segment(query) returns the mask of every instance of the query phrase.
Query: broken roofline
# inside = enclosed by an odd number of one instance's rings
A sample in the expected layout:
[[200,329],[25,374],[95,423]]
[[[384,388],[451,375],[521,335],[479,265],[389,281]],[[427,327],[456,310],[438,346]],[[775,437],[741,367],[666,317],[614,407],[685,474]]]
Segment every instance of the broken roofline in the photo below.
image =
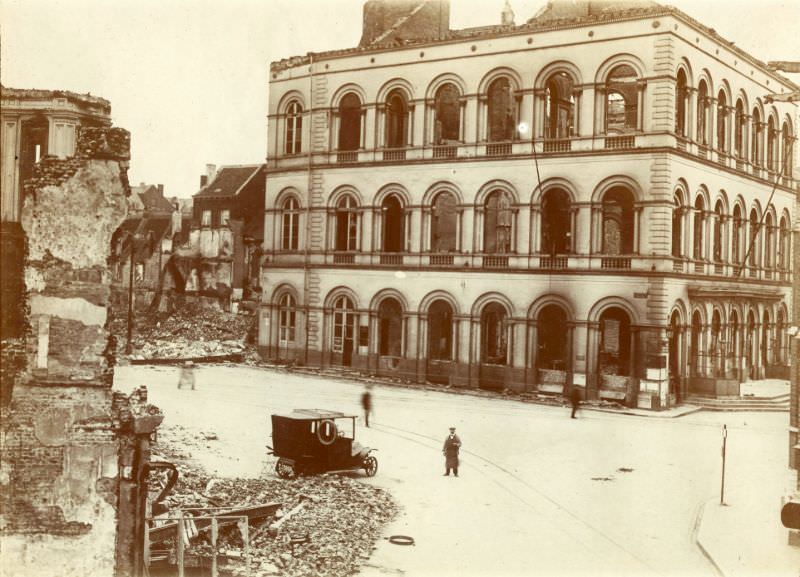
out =
[[[229,165],[221,166],[217,171],[214,180],[209,183],[192,196],[192,199],[199,197],[204,199],[219,198],[232,198],[237,196],[258,173],[265,164],[243,164],[241,165]],[[211,189],[211,184],[217,180],[224,170],[229,169],[237,169],[239,168],[252,168],[253,170],[247,178],[233,193],[229,194],[220,193],[216,195]]]
[[78,105],[83,106],[94,107],[101,106],[105,112],[110,115],[111,105],[107,99],[89,94],[84,94],[63,90],[31,89],[25,89],[11,88],[0,85],[0,92],[3,99],[32,100],[49,100],[57,98],[64,98]]
[[744,58],[767,74],[775,79],[785,83],[796,90],[800,90],[799,86],[784,76],[769,68],[766,63],[756,58],[720,35],[712,28],[706,26],[682,11],[672,6],[663,5],[650,8],[636,8],[617,10],[612,12],[579,17],[555,19],[540,22],[533,18],[520,25],[493,25],[455,30],[450,30],[444,37],[404,41],[402,44],[387,44],[339,49],[316,53],[310,52],[303,56],[294,56],[270,63],[270,72],[275,73],[299,66],[310,64],[312,58],[317,62],[349,55],[388,52],[403,48],[450,44],[469,39],[487,39],[533,32],[546,32],[564,29],[577,28],[591,24],[602,24],[643,19],[659,16],[674,16],[720,43],[736,54]]

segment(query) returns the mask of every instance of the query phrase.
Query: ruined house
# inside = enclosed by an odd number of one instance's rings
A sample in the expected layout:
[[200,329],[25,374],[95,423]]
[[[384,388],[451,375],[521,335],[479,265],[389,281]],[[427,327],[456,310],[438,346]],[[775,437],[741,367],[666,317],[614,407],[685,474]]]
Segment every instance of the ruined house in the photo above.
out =
[[130,134],[111,125],[109,101],[94,96],[61,91],[0,88],[2,144],[2,358],[0,421],[0,519],[1,573],[23,576],[87,576],[138,575],[140,571],[144,515],[144,481],[149,459],[149,439],[163,417],[147,403],[143,389],[128,398],[112,390],[114,358],[108,326],[111,315],[109,258],[112,234],[126,218],[128,189],[127,170],[130,157]]

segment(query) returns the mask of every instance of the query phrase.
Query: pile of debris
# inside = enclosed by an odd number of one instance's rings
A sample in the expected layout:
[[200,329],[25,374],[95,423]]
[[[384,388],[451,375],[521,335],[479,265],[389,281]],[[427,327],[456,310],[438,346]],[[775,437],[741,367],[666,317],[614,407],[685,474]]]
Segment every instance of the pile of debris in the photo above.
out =
[[[174,463],[179,471],[178,482],[162,503],[168,507],[165,516],[173,519],[182,510],[187,517],[198,513],[198,509],[211,510],[231,507],[238,511],[254,511],[271,510],[269,504],[281,504],[275,514],[251,516],[246,539],[240,525],[231,523],[220,528],[216,547],[220,575],[245,575],[262,576],[278,574],[288,576],[341,576],[353,574],[370,556],[385,524],[395,516],[399,509],[386,491],[343,475],[330,474],[282,480],[269,476],[257,479],[213,478],[180,457],[187,455],[166,445],[160,438],[154,454]],[[202,530],[185,537],[184,560],[201,559],[205,567],[213,554],[210,531]],[[174,538],[166,545],[175,547]]]

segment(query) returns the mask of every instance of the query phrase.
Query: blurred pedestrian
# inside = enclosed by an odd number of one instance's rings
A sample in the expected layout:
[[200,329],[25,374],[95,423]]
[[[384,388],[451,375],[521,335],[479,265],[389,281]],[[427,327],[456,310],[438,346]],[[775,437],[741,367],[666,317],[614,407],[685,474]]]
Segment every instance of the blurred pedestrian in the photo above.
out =
[[362,407],[364,411],[364,415],[365,423],[366,427],[369,427],[369,417],[372,410],[372,399],[371,390],[372,386],[368,385],[362,395],[361,400]]
[[450,427],[450,433],[445,439],[443,447],[443,454],[445,458],[446,473],[443,475],[448,477],[452,468],[455,477],[458,477],[459,457],[459,452],[461,445],[460,438],[455,433],[455,427]]
[[581,395],[580,390],[577,386],[573,385],[571,389],[570,396],[570,400],[572,409],[571,414],[571,418],[577,418],[576,414],[580,406],[581,399]]
[[191,387],[191,390],[195,390],[195,384],[194,365],[192,361],[186,361],[181,368],[178,386],[178,389],[182,389],[184,386]]

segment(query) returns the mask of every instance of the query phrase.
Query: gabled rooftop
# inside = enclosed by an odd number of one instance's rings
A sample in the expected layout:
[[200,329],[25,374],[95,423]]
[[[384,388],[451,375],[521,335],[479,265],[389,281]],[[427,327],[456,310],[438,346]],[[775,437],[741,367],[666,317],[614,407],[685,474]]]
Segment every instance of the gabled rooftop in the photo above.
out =
[[264,165],[259,164],[252,165],[226,166],[220,168],[217,172],[214,180],[199,191],[193,198],[229,197],[235,196],[259,171]]

